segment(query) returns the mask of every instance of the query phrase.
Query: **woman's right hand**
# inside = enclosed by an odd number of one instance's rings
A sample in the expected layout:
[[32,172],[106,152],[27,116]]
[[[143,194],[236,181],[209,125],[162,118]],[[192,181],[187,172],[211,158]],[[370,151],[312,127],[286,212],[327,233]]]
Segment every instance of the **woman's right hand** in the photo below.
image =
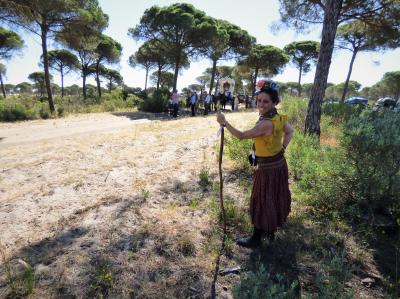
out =
[[217,121],[220,125],[224,125],[226,122],[225,116],[222,112],[218,112],[217,115]]

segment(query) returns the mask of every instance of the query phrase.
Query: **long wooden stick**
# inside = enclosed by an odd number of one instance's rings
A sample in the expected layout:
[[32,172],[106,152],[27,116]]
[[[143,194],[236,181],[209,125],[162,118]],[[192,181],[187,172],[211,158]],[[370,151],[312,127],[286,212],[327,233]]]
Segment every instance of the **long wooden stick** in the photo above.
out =
[[214,275],[212,284],[211,289],[211,299],[215,299],[216,297],[216,282],[218,277],[220,258],[224,250],[226,237],[226,219],[224,206],[223,193],[223,189],[222,166],[222,162],[224,143],[224,129],[225,128],[221,127],[221,136],[219,156],[219,168],[220,190],[220,206],[223,222],[223,235],[220,250],[217,257],[215,267]]

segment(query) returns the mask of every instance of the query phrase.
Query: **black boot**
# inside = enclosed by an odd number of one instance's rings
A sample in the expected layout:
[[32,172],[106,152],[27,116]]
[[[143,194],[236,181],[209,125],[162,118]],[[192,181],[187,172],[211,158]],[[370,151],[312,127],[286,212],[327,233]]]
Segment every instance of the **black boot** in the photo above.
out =
[[239,239],[236,243],[237,243],[237,245],[244,247],[256,247],[261,245],[262,241],[263,230],[255,228],[254,226],[253,234],[252,236]]
[[275,232],[267,232],[266,235],[269,242],[272,243],[275,239]]

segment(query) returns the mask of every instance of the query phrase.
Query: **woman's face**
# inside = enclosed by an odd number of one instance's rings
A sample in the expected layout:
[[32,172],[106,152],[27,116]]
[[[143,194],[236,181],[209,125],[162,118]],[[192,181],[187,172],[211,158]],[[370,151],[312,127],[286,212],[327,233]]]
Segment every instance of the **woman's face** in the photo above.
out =
[[275,103],[272,102],[270,95],[264,92],[263,92],[259,94],[256,99],[257,103],[257,107],[259,111],[260,114],[264,114],[266,113],[275,107]]

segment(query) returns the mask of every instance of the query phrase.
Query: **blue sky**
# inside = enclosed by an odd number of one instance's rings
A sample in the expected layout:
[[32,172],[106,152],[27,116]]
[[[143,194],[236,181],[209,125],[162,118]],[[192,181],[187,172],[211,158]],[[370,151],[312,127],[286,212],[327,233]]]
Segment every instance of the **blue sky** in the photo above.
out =
[[[227,20],[246,30],[257,39],[258,43],[282,48],[287,44],[294,41],[309,40],[320,41],[321,26],[312,27],[309,34],[298,34],[294,30],[283,28],[276,34],[271,33],[270,25],[279,20],[279,0],[248,0],[244,1],[222,0],[195,0],[189,1],[147,0],[99,0],[100,5],[105,13],[109,15],[109,26],[105,32],[123,45],[123,53],[120,64],[112,67],[118,69],[124,77],[124,81],[128,86],[144,87],[145,73],[142,69],[133,69],[127,64],[128,57],[136,51],[141,43],[132,40],[127,34],[128,28],[133,27],[138,24],[145,9],[155,5],[163,6],[178,2],[187,2],[202,10],[210,16]],[[353,71],[351,79],[359,82],[364,86],[370,86],[380,80],[385,72],[400,70],[400,49],[383,52],[371,52],[359,53],[354,64]],[[32,72],[41,70],[38,63],[41,52],[40,41],[38,37],[28,33],[20,32],[26,44],[23,53],[7,63],[7,70],[6,83],[16,84],[25,81],[30,81],[26,78]],[[350,51],[336,50],[334,53],[328,81],[336,84],[345,81],[350,60]],[[203,59],[192,63],[188,70],[184,70],[178,79],[178,85],[179,89],[196,82],[195,78],[200,75],[206,68],[211,66],[211,62]],[[297,81],[298,71],[289,64],[282,73],[274,77],[274,80],[286,82],[291,81]],[[81,85],[81,78],[76,72],[66,76],[65,85],[76,84]],[[303,76],[302,83],[313,82],[315,67],[309,73]],[[55,83],[60,84],[59,75],[53,72]],[[50,41],[49,46],[50,50],[59,46]],[[223,62],[219,65],[233,65],[235,62]],[[95,81],[89,80],[90,84]]]

